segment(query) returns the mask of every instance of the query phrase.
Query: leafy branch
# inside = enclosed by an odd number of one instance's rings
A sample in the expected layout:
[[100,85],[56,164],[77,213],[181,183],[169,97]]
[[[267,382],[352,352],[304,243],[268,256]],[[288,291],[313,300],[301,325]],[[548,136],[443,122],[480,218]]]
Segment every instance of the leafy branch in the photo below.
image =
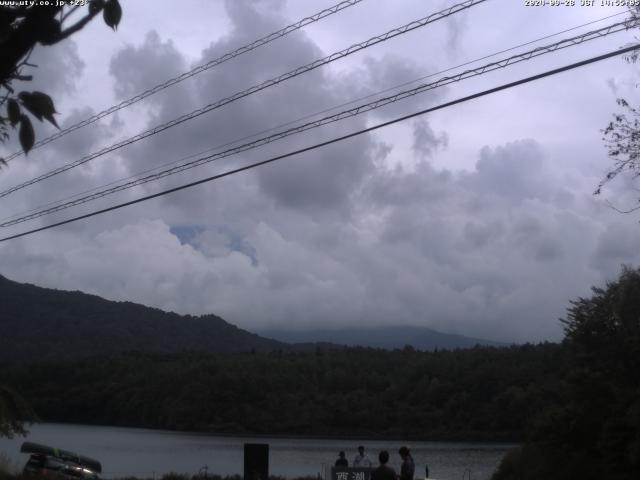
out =
[[[35,135],[33,125],[29,115],[41,121],[46,120],[58,128],[54,115],[57,114],[53,100],[45,93],[38,91],[22,91],[16,94],[12,82],[17,81],[30,81],[34,77],[22,73],[23,69],[37,66],[27,62],[30,54],[36,45],[53,45],[80,31],[101,12],[106,25],[116,30],[122,18],[122,9],[118,0],[91,0],[87,5],[87,11],[80,19],[65,27],[65,23],[76,13],[79,7],[51,6],[0,6],[0,89],[4,89],[5,93],[0,93],[0,107],[5,105],[5,115],[0,114],[0,142],[4,142],[10,138],[9,128],[18,130],[18,137],[23,150],[26,155],[35,143]],[[0,158],[0,166],[6,165],[5,159]]]

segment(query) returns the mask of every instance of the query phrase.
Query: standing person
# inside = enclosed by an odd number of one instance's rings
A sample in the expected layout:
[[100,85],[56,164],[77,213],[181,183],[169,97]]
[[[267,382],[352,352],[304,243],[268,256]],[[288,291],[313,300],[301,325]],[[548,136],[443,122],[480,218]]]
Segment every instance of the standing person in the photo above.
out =
[[370,480],[397,480],[397,476],[395,470],[387,465],[389,458],[389,453],[384,450],[379,453],[378,459],[379,458],[380,465],[374,469],[371,473]]
[[345,452],[340,450],[339,454],[339,458],[336,460],[335,465],[337,467],[348,467],[348,462],[345,456]]
[[358,455],[354,459],[353,463],[353,467],[359,467],[370,468],[372,467],[372,463],[368,457],[365,453],[365,449],[362,445],[358,447]]
[[415,465],[409,449],[408,447],[403,446],[399,449],[399,453],[402,459],[402,462],[400,476],[400,480],[413,480],[414,476],[415,469]]

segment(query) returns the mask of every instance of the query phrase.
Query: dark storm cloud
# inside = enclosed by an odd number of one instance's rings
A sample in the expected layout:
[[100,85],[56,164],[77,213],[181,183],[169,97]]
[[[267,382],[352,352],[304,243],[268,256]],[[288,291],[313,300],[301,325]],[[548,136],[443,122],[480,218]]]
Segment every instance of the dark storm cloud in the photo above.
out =
[[[106,122],[98,122],[89,128],[69,134],[62,140],[52,144],[50,150],[54,150],[57,155],[67,160],[73,159],[80,154],[91,152],[99,146],[106,143],[114,137],[114,133],[118,128],[117,116],[113,116]],[[95,111],[89,107],[75,109],[65,116],[60,125],[62,129],[64,129],[94,115]]]
[[28,62],[38,66],[34,68],[25,69],[25,74],[32,74],[34,78],[32,82],[26,82],[17,87],[27,90],[37,90],[45,92],[52,96],[65,96],[74,92],[85,67],[85,62],[80,59],[77,44],[72,40],[67,40],[54,46],[40,46],[34,50]]
[[175,77],[186,70],[186,65],[182,54],[177,51],[171,40],[163,42],[156,31],[149,31],[146,36],[144,43],[138,47],[129,44],[112,57],[110,64],[110,73],[115,78],[114,91],[119,99],[126,99],[157,85],[167,79]]
[[[350,98],[363,98],[362,103],[367,103],[379,98],[392,96],[397,93],[415,88],[419,85],[431,83],[440,77],[431,77],[435,68],[425,62],[421,64],[397,54],[387,54],[380,58],[365,56],[360,67],[353,70],[336,79]],[[381,108],[372,112],[375,117],[385,119],[406,115],[408,111],[415,111],[435,103],[445,95],[447,87],[440,87]]]
[[597,246],[591,258],[591,265],[610,278],[618,273],[621,265],[625,264],[636,265],[640,264],[640,253],[638,247],[638,229],[637,225],[620,222],[601,232],[597,239]]
[[[331,75],[322,70],[315,70],[295,79],[240,100],[130,148],[124,154],[141,169],[196,152],[282,124],[348,100],[346,92],[334,88]],[[359,186],[373,166],[372,153],[378,148],[370,138],[362,137],[343,144],[307,154],[303,159],[292,159],[259,170],[256,174],[262,192],[283,206],[306,209],[345,208],[349,197]],[[323,52],[301,31],[288,36],[286,42],[278,42],[232,60],[193,79],[193,104],[200,105],[212,102],[324,56]],[[134,69],[166,76],[182,66],[183,59],[170,44],[151,33],[140,47],[129,46],[117,54],[111,64],[111,72],[123,88],[140,87],[137,77],[128,80],[128,73]],[[256,13],[256,5],[249,2],[227,2],[227,6],[232,25],[230,33],[204,50],[198,64],[211,60],[250,42],[258,32],[274,31],[289,22],[276,9],[265,15]],[[256,160],[306,146],[322,140],[364,127],[364,118],[359,118],[285,141],[256,153],[245,153],[237,159]],[[174,118],[179,105],[183,114],[185,107],[192,104],[184,94],[178,102],[173,94],[159,97],[155,100],[158,113],[151,118],[148,126]],[[375,82],[382,85],[381,75],[389,75],[378,68]],[[181,202],[186,209],[188,203],[177,196],[167,202]]]
[[[474,170],[458,174],[436,169],[423,162],[413,171],[400,169],[377,172],[366,190],[370,203],[380,209],[383,220],[379,222],[380,248],[391,251],[398,264],[411,271],[406,262],[400,259],[399,252],[413,259],[414,265],[424,264],[424,271],[412,280],[424,290],[424,298],[411,308],[422,309],[434,325],[448,326],[463,325],[480,336],[498,328],[513,335],[558,335],[559,326],[554,319],[562,315],[566,301],[576,295],[576,282],[566,277],[579,257],[584,262],[593,251],[594,243],[585,240],[599,231],[596,223],[588,217],[569,214],[566,205],[554,200],[566,187],[549,171],[549,158],[533,139],[480,150]],[[454,304],[467,311],[465,320],[456,319]],[[544,305],[536,305],[532,298],[541,296],[554,300]],[[613,254],[620,258],[631,253],[618,246]],[[584,276],[594,279],[600,275],[587,267]],[[510,319],[516,310],[520,320]],[[514,185],[503,186],[503,181],[513,181]],[[440,286],[430,293],[434,281]],[[452,302],[447,309],[443,303]]]
[[502,221],[485,222],[470,220],[464,224],[464,239],[472,249],[481,249],[487,246],[492,241],[500,237],[504,232],[504,225]]
[[413,151],[422,157],[431,157],[437,149],[446,149],[449,140],[446,132],[441,132],[437,135],[427,121],[423,118],[416,120],[413,124]]
[[460,15],[458,15],[448,18],[446,22],[447,28],[447,49],[451,55],[458,53],[458,49],[460,48],[461,38],[468,29],[468,16],[465,11]]
[[543,167],[546,157],[540,145],[533,140],[522,140],[494,148],[484,147],[476,164],[476,171],[465,178],[466,185],[473,190],[490,194],[498,195],[512,201],[517,202],[533,198],[547,198],[551,187],[552,179],[548,177],[547,169]]

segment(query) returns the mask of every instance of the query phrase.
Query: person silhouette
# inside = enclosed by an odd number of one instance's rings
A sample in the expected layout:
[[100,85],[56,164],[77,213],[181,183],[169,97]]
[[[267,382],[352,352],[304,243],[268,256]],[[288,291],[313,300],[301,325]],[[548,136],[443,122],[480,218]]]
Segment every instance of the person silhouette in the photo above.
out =
[[402,459],[402,462],[400,476],[400,480],[413,480],[414,476],[415,469],[415,465],[409,449],[408,447],[403,446],[399,449],[399,453]]
[[354,459],[353,463],[353,467],[359,467],[372,468],[372,462],[365,453],[365,449],[362,445],[358,447],[358,455]]
[[383,449],[378,456],[380,465],[374,469],[371,473],[370,480],[397,480],[397,475],[394,469],[388,466],[387,463],[389,459],[389,453]]

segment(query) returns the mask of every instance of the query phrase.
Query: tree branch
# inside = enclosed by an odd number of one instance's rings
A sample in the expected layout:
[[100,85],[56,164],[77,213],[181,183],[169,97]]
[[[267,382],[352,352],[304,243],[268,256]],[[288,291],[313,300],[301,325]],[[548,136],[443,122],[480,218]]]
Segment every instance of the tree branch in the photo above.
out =
[[62,14],[60,22],[61,24],[71,15],[79,8],[80,8],[80,5],[76,5],[73,7],[63,15]]
[[5,41],[0,44],[2,48],[2,54],[0,62],[0,82],[5,82],[10,79],[11,75],[15,73],[16,66],[28,53],[35,45],[40,37],[42,25],[45,25],[55,17],[62,7],[40,7],[27,10],[24,20],[17,29],[13,31]]

